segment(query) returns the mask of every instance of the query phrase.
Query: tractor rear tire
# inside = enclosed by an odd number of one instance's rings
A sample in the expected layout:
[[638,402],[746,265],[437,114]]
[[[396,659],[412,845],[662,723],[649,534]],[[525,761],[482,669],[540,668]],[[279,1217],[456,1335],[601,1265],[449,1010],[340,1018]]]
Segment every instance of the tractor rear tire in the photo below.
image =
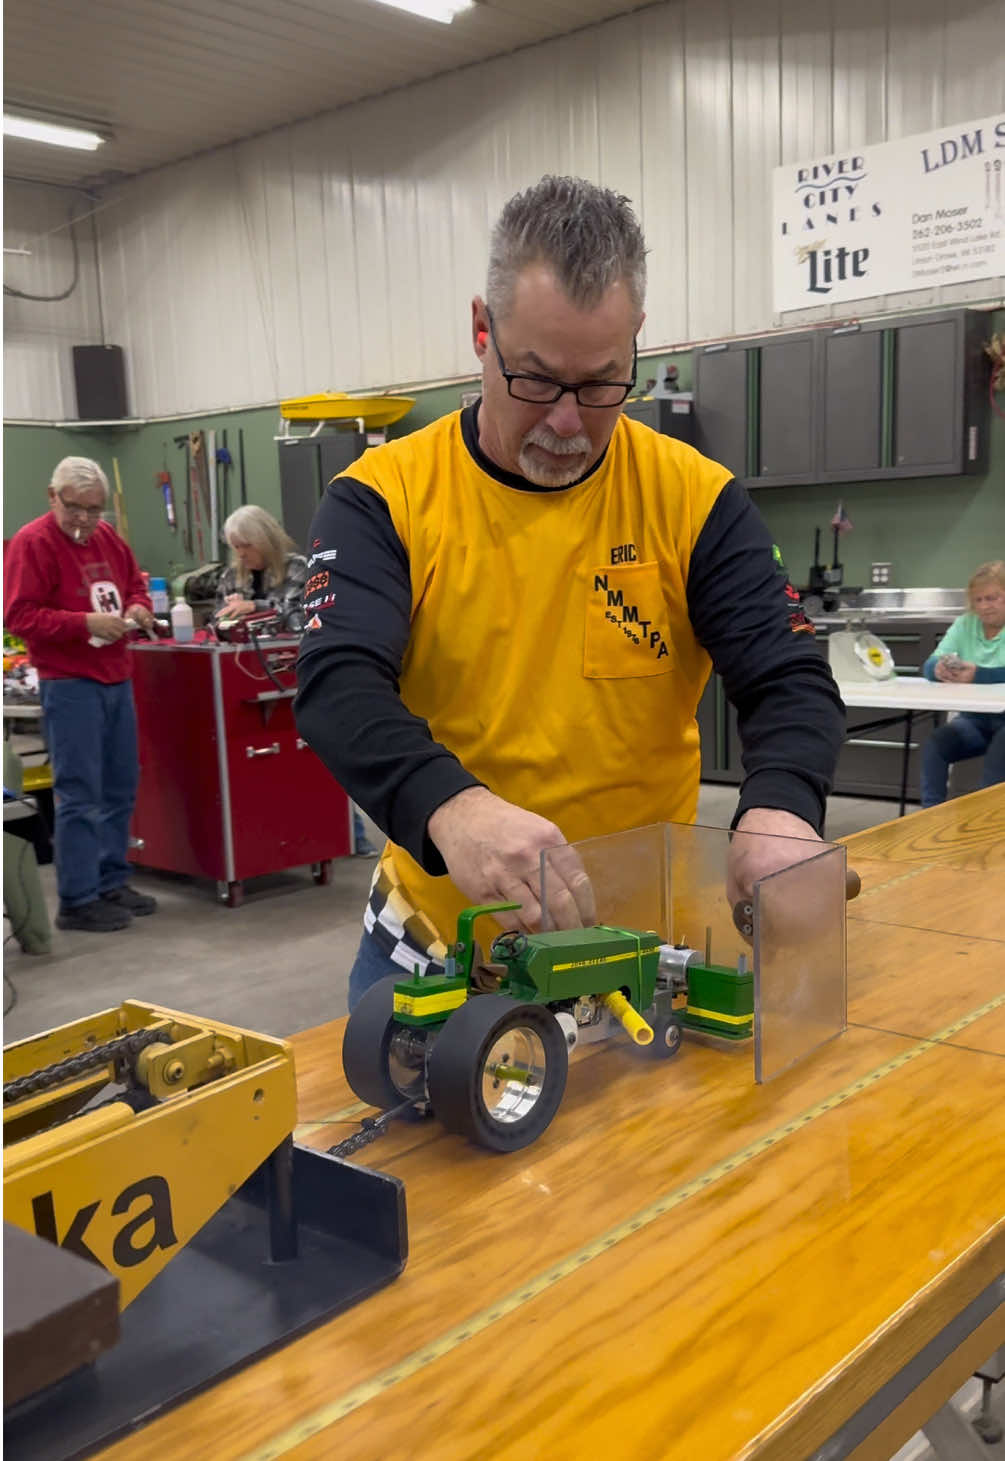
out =
[[531,1144],[547,1129],[559,1107],[565,1088],[568,1069],[568,1051],[563,1031],[551,1011],[543,1005],[516,1002],[503,995],[487,994],[473,996],[449,1016],[430,1052],[428,1066],[428,1094],[434,1113],[447,1129],[495,1152],[514,1152]]
[[344,1034],[342,1061],[347,1081],[360,1100],[380,1109],[387,1109],[399,1104],[404,1098],[391,1078],[389,1062],[389,1047],[395,1024],[393,1017],[394,987],[399,976],[389,975],[370,987],[364,994],[350,1015]]

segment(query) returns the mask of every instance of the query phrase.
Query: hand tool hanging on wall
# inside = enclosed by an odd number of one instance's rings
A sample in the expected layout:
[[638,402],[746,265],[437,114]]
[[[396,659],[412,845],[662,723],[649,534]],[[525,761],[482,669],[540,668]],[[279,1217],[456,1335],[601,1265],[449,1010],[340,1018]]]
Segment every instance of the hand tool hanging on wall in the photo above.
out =
[[205,434],[206,448],[206,468],[209,499],[210,549],[214,559],[218,556],[219,538],[219,529],[217,483],[216,437],[215,429],[211,429]]
[[230,513],[229,502],[229,477],[233,462],[228,446],[228,434],[226,428],[221,432],[222,446],[218,447],[216,454],[221,501],[220,516],[221,525],[225,522]]
[[201,564],[206,561],[206,552],[203,528],[203,500],[202,469],[204,462],[204,450],[201,432],[192,432],[189,438],[190,482],[198,557]]
[[240,473],[241,497],[241,504],[246,506],[247,500],[244,441],[243,428],[239,428],[239,451]]
[[162,467],[160,472],[155,474],[155,485],[162,495],[167,523],[172,532],[177,532],[177,520],[171,474],[167,467],[166,450],[166,442],[162,442]]
[[211,454],[208,445],[208,434],[200,431],[199,436],[200,447],[198,455],[199,475],[201,490],[201,507],[203,515],[203,522],[207,535],[207,561],[212,562],[217,558],[217,548],[212,536],[212,524],[213,516],[212,489],[210,471]]
[[185,516],[182,534],[182,544],[184,551],[191,557],[193,553],[192,534],[192,503],[190,457],[190,443],[188,435],[173,438],[176,448],[185,450],[186,459],[185,468]]
[[167,524],[172,531],[177,532],[177,523],[173,495],[173,486],[170,472],[166,468],[155,474],[155,485],[162,491]]
[[113,458],[113,470],[115,482],[115,488],[114,507],[117,532],[124,542],[129,543],[128,519],[117,458]]

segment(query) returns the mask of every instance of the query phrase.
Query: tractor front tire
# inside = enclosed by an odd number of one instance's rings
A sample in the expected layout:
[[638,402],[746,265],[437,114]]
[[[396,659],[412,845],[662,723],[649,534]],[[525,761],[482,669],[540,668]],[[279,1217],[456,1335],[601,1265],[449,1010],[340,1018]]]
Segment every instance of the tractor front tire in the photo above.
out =
[[682,1041],[682,1028],[677,1017],[673,1015],[646,1014],[646,1018],[654,1033],[654,1039],[649,1045],[636,1047],[639,1054],[644,1058],[652,1061],[669,1059],[676,1055],[680,1049]]

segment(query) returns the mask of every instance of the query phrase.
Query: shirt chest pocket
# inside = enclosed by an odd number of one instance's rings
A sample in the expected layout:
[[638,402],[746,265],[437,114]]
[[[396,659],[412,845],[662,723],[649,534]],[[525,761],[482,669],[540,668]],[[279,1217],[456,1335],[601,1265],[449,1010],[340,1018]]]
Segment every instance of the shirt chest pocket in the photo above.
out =
[[659,563],[649,562],[598,568],[591,572],[587,586],[584,646],[584,676],[588,678],[637,678],[666,674],[674,667],[674,657],[667,612],[662,593]]

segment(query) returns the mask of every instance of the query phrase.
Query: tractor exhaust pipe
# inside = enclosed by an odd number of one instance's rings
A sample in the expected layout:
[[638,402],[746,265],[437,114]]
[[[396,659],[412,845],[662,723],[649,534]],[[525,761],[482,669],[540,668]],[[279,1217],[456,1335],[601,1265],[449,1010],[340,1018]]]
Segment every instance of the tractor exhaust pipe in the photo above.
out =
[[619,1020],[635,1043],[643,1046],[651,1044],[654,1038],[654,1032],[648,1023],[633,1007],[620,991],[613,991],[599,997],[602,1004]]

